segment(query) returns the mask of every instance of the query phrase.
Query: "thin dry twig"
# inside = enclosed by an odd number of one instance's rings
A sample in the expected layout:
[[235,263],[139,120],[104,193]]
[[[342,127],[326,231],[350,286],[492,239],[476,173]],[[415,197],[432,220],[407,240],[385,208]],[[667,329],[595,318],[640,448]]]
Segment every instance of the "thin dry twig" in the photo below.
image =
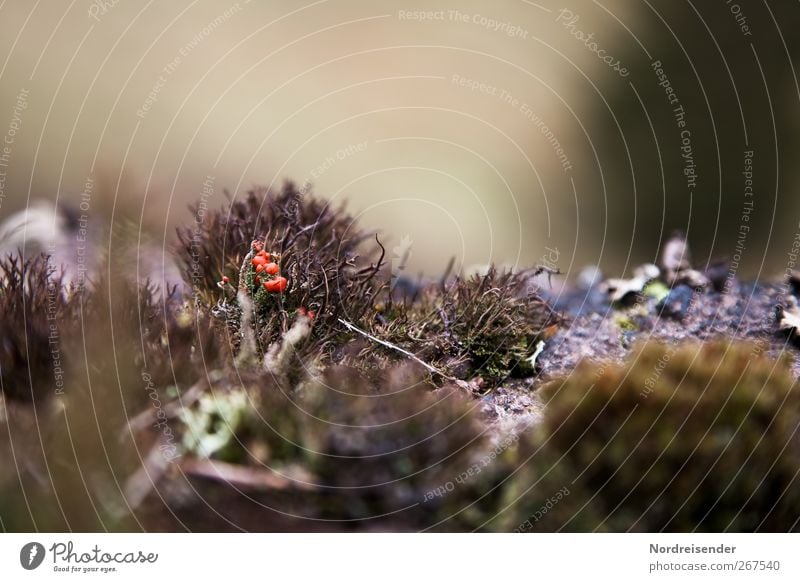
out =
[[262,469],[233,464],[215,460],[207,459],[187,458],[180,465],[184,473],[196,477],[200,477],[215,480],[238,487],[259,490],[283,490],[290,489],[313,490],[317,488],[312,484]]
[[412,353],[396,345],[384,340],[378,338],[362,330],[353,324],[339,317],[338,321],[349,329],[373,341],[403,354],[412,359],[424,367],[429,371],[453,382],[462,383],[456,378],[449,375],[421,359]]

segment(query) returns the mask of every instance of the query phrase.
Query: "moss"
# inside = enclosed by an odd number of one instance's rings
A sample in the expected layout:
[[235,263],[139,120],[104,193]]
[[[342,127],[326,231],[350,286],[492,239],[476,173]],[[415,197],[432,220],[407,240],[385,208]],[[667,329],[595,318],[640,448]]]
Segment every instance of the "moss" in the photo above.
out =
[[[4,524],[11,529],[88,529],[133,527],[128,519],[161,520],[177,507],[186,507],[178,471],[165,471],[170,462],[227,463],[233,472],[272,470],[271,476],[301,475],[286,489],[305,492],[279,500],[284,510],[313,518],[382,522],[386,529],[422,528],[429,524],[430,509],[419,504],[426,492],[453,480],[483,446],[485,429],[465,391],[431,376],[403,355],[373,340],[391,341],[459,378],[484,375],[495,383],[510,375],[532,373],[530,358],[544,329],[557,319],[539,297],[526,293],[526,276],[492,271],[484,277],[456,278],[422,291],[416,300],[400,303],[389,292],[390,274],[383,269],[383,247],[345,212],[288,185],[279,192],[253,191],[218,212],[197,208],[198,223],[179,232],[178,258],[193,295],[133,282],[124,260],[108,260],[82,290],[66,289],[44,256],[25,262],[13,257],[0,264],[0,309],[7,335],[0,344],[0,378],[5,402],[0,419],[8,436],[0,445],[3,467],[24,450],[26,463],[18,480],[0,482],[0,499],[19,499],[18,485],[24,487],[34,510],[0,507]],[[271,253],[289,283],[283,293],[268,293],[256,285],[248,254],[255,239]],[[53,386],[52,325],[59,333],[65,389],[57,398]],[[145,503],[133,519],[126,513],[148,497],[152,479],[175,504],[165,509]],[[227,508],[235,489],[225,480],[206,484]],[[120,257],[128,238],[123,227],[111,240],[108,256]],[[344,320],[375,335],[368,340],[343,324]],[[450,499],[469,506],[468,486]],[[254,348],[248,358],[240,357],[249,340]]]
[[[312,333],[297,349],[302,358],[328,363],[341,361],[353,339],[364,339],[342,325],[343,320],[394,346],[402,348],[443,371],[445,375],[465,380],[479,375],[492,386],[511,376],[528,377],[535,371],[530,359],[547,328],[559,320],[542,298],[528,291],[530,284],[528,273],[501,273],[492,268],[486,276],[460,277],[421,289],[412,300],[399,301],[391,292],[390,277],[383,268],[383,248],[378,240],[368,243],[373,235],[361,229],[343,209],[335,209],[310,194],[300,195],[290,183],[279,194],[256,190],[221,211],[206,211],[197,230],[181,229],[179,253],[186,281],[193,286],[200,309],[210,312],[226,325],[232,353],[242,353],[242,341],[252,332],[258,357],[263,356],[305,312],[315,312]],[[272,294],[256,283],[257,275],[250,259],[262,247],[278,265],[281,275],[289,279],[286,291]],[[366,343],[353,364],[366,370],[385,359],[401,361],[408,357],[376,342]],[[242,312],[252,304],[252,316]],[[249,298],[243,305],[242,292]],[[219,283],[224,275],[229,282]]]
[[[277,527],[315,529],[318,524],[304,519],[332,521],[338,528],[421,529],[431,522],[431,507],[423,505],[427,492],[454,479],[486,442],[484,428],[463,390],[452,387],[435,387],[415,366],[405,365],[384,369],[369,379],[352,367],[329,367],[321,376],[287,392],[276,377],[262,372],[244,373],[239,387],[232,387],[224,377],[212,387],[216,398],[204,407],[200,402],[174,426],[195,444],[199,442],[190,435],[196,426],[212,428],[202,433],[212,445],[212,458],[235,462],[253,472],[274,475],[293,475],[292,494],[284,498],[273,490],[262,494],[268,508],[255,509],[245,520],[248,529],[271,529]],[[191,504],[192,521],[215,518],[216,508],[205,505],[205,497],[221,497],[231,484],[200,479],[205,490],[204,499]],[[294,526],[277,526],[275,513],[292,514],[297,521]],[[239,398],[243,389],[247,395],[247,407],[239,406]],[[187,455],[202,455],[195,446]],[[255,498],[263,499],[259,491],[249,491]]]
[[67,332],[75,327],[78,315],[78,291],[65,288],[61,277],[44,254],[25,259],[17,255],[3,257],[0,263],[0,318],[3,328],[3,336],[0,342],[0,390],[5,397],[28,402],[40,399],[63,389],[69,359],[62,357],[62,349],[68,340]]
[[[1,354],[4,396],[13,413],[0,416],[17,454],[27,459],[19,480],[0,481],[0,500],[18,499],[23,486],[32,510],[0,505],[8,529],[91,530],[106,526],[127,529],[177,516],[183,521],[157,527],[219,530],[232,528],[283,530],[341,529],[550,531],[557,530],[783,531],[797,528],[799,513],[798,391],[786,359],[772,360],[751,346],[721,342],[673,347],[655,343],[640,346],[625,365],[582,364],[569,376],[541,389],[546,403],[541,424],[518,434],[519,427],[493,441],[473,399],[463,390],[437,380],[396,352],[335,324],[345,313],[372,335],[407,350],[457,378],[485,377],[494,384],[512,375],[531,374],[531,356],[559,319],[538,296],[527,294],[526,274],[489,272],[484,276],[452,279],[421,291],[415,301],[395,301],[381,289],[385,280],[373,261],[359,269],[346,265],[326,271],[351,285],[327,297],[326,315],[312,325],[299,309],[317,291],[301,284],[270,304],[257,299],[260,365],[236,367],[235,357],[241,341],[241,310],[225,288],[206,289],[189,303],[173,293],[156,293],[152,286],[133,287],[115,270],[79,295],[56,286],[67,386],[63,398],[47,398],[41,390],[50,380],[47,319],[53,275],[43,257],[28,263],[6,262],[1,298],[4,317],[25,329],[21,314],[27,318],[28,336],[11,326]],[[159,489],[125,522],[121,486],[171,434],[186,461],[224,462],[233,475],[254,474],[247,486],[191,472],[192,463],[154,477]],[[128,423],[133,415],[171,410],[178,398],[183,410],[157,426],[147,421],[140,430]],[[24,375],[33,371],[37,413],[25,409],[30,383],[17,393],[8,379]],[[367,309],[349,313],[348,301],[378,299]],[[1,443],[4,466],[12,461]]]
[[[1,420],[0,458],[5,474],[14,475],[14,481],[0,483],[0,498],[13,500],[0,508],[4,526],[11,530],[93,531],[118,528],[129,529],[136,525],[123,516],[126,505],[122,486],[126,478],[140,468],[154,442],[157,447],[164,434],[148,420],[141,431],[127,424],[143,413],[147,420],[168,402],[167,391],[182,393],[212,370],[221,368],[228,362],[210,319],[181,300],[175,291],[162,293],[149,284],[134,286],[125,275],[126,265],[113,262],[100,270],[104,275],[82,289],[64,287],[44,256],[25,261],[9,256],[0,268],[5,275],[0,280],[0,304],[6,337],[0,344],[0,366],[5,404],[14,412]],[[28,504],[19,503],[24,489]],[[25,459],[24,463],[13,463],[14,456]]]
[[[192,287],[196,301],[204,308],[210,310],[227,323],[234,350],[239,350],[241,308],[235,297],[236,289],[246,289],[257,309],[253,323],[258,349],[262,352],[286,332],[300,308],[316,312],[313,340],[308,345],[307,354],[322,353],[330,342],[338,342],[342,331],[337,319],[343,317],[360,322],[366,313],[372,313],[372,305],[384,282],[378,276],[382,263],[382,247],[374,240],[374,234],[360,229],[349,214],[310,194],[301,194],[290,182],[279,193],[256,189],[220,210],[203,212],[197,228],[178,229],[179,245],[177,250],[185,282]],[[254,240],[279,263],[281,275],[288,279],[287,289],[281,294],[271,294],[255,284],[255,272],[247,260]],[[230,283],[221,289],[218,284],[225,275]]]
[[585,362],[567,378],[548,385],[544,391],[546,402],[543,425],[526,438],[519,455],[529,460],[506,492],[507,503],[516,506],[512,516],[494,522],[499,529],[518,527],[514,522],[521,515],[534,515],[553,492],[567,486],[572,492],[535,524],[538,531],[565,530],[658,531],[796,531],[800,517],[800,493],[796,478],[800,470],[800,451],[798,438],[800,394],[786,357],[773,361],[749,345],[720,342],[672,347],[653,342],[640,347],[625,365],[600,368]]
[[531,360],[539,342],[561,320],[540,297],[528,291],[529,281],[526,273],[499,272],[493,267],[484,275],[476,275],[466,279],[458,277],[440,287],[433,287],[423,290],[416,302],[390,303],[375,321],[372,330],[375,335],[413,352],[424,360],[432,363],[449,374],[462,379],[480,376],[492,386],[510,377],[528,377],[534,372]]

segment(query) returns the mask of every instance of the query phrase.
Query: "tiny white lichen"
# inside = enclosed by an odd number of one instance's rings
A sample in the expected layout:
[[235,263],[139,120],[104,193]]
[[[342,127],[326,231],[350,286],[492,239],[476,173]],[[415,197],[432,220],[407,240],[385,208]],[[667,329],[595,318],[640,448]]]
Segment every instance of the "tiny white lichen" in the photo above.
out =
[[649,282],[659,277],[660,271],[656,265],[648,263],[640,266],[636,268],[632,278],[628,279],[608,279],[603,285],[612,302],[617,302],[621,301],[630,294],[640,294]]
[[535,367],[537,359],[544,349],[546,343],[541,339],[536,345],[535,351],[533,353],[530,357],[529,360],[531,367]]
[[794,334],[797,334],[800,327],[800,310],[796,297],[790,295],[786,300],[787,306],[778,308],[778,322],[780,330],[789,331]]
[[208,393],[201,396],[194,407],[182,409],[181,418],[185,426],[183,440],[184,448],[199,457],[208,458],[218,451],[226,447],[232,440],[246,413],[248,405],[248,399],[246,393],[242,390],[235,390],[225,393]]

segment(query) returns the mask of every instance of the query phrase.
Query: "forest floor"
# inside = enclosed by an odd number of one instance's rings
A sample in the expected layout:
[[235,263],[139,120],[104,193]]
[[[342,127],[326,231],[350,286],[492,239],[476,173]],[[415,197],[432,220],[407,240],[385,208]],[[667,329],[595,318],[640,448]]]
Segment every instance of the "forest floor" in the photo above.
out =
[[[544,412],[547,383],[572,375],[582,360],[595,363],[573,391],[581,404],[606,367],[624,363],[646,341],[657,360],[683,344],[724,338],[749,344],[717,352],[743,354],[744,369],[738,379],[720,373],[721,363],[703,371],[702,381],[726,397],[751,368],[741,399],[758,401],[765,378],[771,390],[790,390],[795,384],[785,368],[772,384],[773,360],[751,356],[789,354],[794,376],[800,376],[797,352],[799,274],[784,282],[740,282],[722,261],[701,272],[691,267],[686,240],[678,235],[667,243],[659,265],[641,264],[628,279],[602,279],[597,269],[585,269],[569,284],[551,267],[487,272],[415,284],[394,292],[379,238],[367,255],[360,255],[372,232],[358,232],[343,242],[339,233],[351,230],[352,218],[288,186],[278,195],[252,192],[226,212],[209,213],[200,231],[181,230],[178,255],[184,281],[192,281],[193,305],[173,293],[161,301],[154,287],[131,285],[120,265],[110,263],[108,280],[80,293],[55,292],[46,257],[0,262],[0,312],[7,331],[0,348],[0,529],[199,531],[353,531],[482,530],[513,531],[563,487],[560,442],[540,441],[549,424],[565,425],[555,396]],[[605,414],[605,423],[576,416],[568,450],[583,439],[587,424],[597,426],[588,448],[613,441],[602,429],[617,422],[599,396],[589,402],[589,419]],[[640,415],[650,431],[664,404],[653,397]],[[618,385],[638,393],[643,377],[604,388],[615,395]],[[769,431],[754,417],[749,428],[782,440],[779,427]],[[800,460],[788,459],[785,466],[790,482]],[[668,461],[687,464],[681,448]],[[769,468],[779,486],[786,476]],[[698,362],[693,345],[682,351]],[[627,379],[633,365],[617,368]],[[681,391],[690,400],[701,393]],[[584,489],[594,499],[594,485]]]

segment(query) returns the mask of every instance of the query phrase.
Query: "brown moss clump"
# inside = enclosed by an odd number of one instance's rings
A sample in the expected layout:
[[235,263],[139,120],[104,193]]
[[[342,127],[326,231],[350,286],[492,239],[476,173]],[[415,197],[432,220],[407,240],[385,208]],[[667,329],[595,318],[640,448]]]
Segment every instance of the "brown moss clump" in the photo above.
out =
[[[186,282],[192,286],[197,300],[229,323],[230,341],[238,350],[242,312],[235,295],[237,289],[244,288],[251,294],[257,310],[253,323],[259,348],[262,352],[286,332],[300,310],[314,311],[315,317],[313,349],[319,352],[342,331],[338,318],[360,321],[369,312],[382,284],[376,277],[381,267],[382,247],[374,240],[366,255],[361,254],[366,242],[375,235],[360,229],[343,209],[333,207],[326,201],[298,192],[293,184],[288,184],[279,192],[253,190],[240,200],[232,201],[227,209],[197,213],[202,219],[192,228],[179,229],[178,256]],[[280,274],[289,280],[283,293],[270,294],[254,284],[255,272],[247,259],[254,240],[279,264]],[[221,291],[217,284],[227,276],[228,282]]]
[[[413,300],[399,301],[390,293],[389,276],[383,268],[384,248],[371,234],[358,227],[349,215],[310,195],[302,195],[289,183],[279,192],[253,191],[224,210],[204,211],[197,227],[179,230],[179,256],[186,282],[192,286],[198,305],[226,323],[232,353],[248,352],[248,335],[254,335],[254,351],[262,357],[300,317],[314,313],[312,333],[297,349],[301,357],[341,363],[353,339],[365,340],[343,321],[373,335],[353,364],[366,370],[375,364],[408,360],[407,355],[375,340],[387,342],[438,368],[446,378],[469,379],[478,376],[494,385],[511,376],[531,376],[534,370],[530,358],[545,330],[559,319],[531,289],[529,273],[499,272],[492,267],[486,275],[452,279],[422,290]],[[275,274],[288,280],[285,290],[277,293],[262,287],[265,273],[258,274],[251,259],[262,249],[274,264]]]
[[24,259],[17,254],[0,259],[0,318],[3,328],[3,336],[0,340],[0,389],[5,397],[17,400],[31,401],[63,389],[66,361],[62,357],[63,334],[76,322],[77,305],[76,294],[62,286],[62,278],[51,265],[44,254]]
[[[718,342],[671,347],[654,342],[642,346],[624,366],[599,367],[584,362],[568,377],[545,388],[546,405],[543,425],[522,449],[521,456],[527,460],[524,478],[515,479],[507,491],[507,502],[517,504],[516,515],[541,515],[531,530],[688,531],[791,531],[800,528],[800,441],[798,437],[800,393],[786,357],[776,360],[766,357],[751,345]],[[542,514],[548,496],[566,486],[572,493]],[[520,525],[507,517],[499,527],[512,529]]]
[[477,275],[467,278],[458,277],[442,285],[423,290],[415,302],[387,301],[373,327],[375,335],[399,345],[457,378],[463,379],[480,376],[491,386],[511,377],[526,377],[533,374],[534,368],[531,358],[539,342],[560,319],[536,293],[531,291],[530,273],[500,272],[493,267],[484,275]]
[[[0,515],[7,530],[97,531],[104,529],[132,529],[137,525],[126,515],[125,482],[165,439],[164,430],[155,426],[157,412],[212,370],[218,370],[227,362],[207,318],[179,300],[175,292],[160,294],[150,283],[138,288],[125,278],[125,266],[112,264],[102,270],[106,274],[83,289],[65,289],[44,256],[24,262],[11,256],[2,264],[5,276],[0,284],[0,306],[7,329],[0,354],[4,397],[0,402],[0,463],[4,479],[0,479]],[[145,423],[132,422],[144,412]]]

